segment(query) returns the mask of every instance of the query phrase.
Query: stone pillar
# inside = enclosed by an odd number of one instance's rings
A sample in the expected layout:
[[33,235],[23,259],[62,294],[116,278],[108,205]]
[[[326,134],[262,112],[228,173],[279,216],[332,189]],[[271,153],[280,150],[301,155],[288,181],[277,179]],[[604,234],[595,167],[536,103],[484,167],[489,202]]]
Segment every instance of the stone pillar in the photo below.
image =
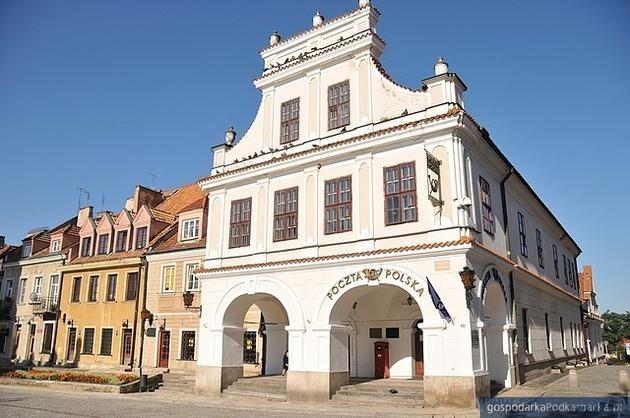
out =
[[199,343],[201,347],[208,347],[200,357],[197,363],[196,380],[196,392],[200,394],[205,394],[218,395],[227,387],[243,376],[243,366],[242,361],[244,328],[240,327],[234,327],[222,326],[210,330],[206,333],[200,333],[200,339]]

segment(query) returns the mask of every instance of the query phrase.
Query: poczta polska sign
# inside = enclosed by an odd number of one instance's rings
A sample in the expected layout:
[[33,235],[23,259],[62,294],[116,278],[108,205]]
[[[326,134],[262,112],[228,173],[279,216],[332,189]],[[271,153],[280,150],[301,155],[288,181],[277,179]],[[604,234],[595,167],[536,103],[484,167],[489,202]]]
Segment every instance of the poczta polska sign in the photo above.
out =
[[408,289],[409,293],[417,295],[419,297],[423,294],[424,290],[420,281],[405,273],[392,269],[370,269],[366,268],[361,271],[347,275],[333,284],[327,294],[327,296],[331,301],[337,296],[342,289],[350,285],[359,281],[365,281],[366,285],[368,281],[378,281],[385,284],[389,281],[394,282],[399,282],[405,285]]

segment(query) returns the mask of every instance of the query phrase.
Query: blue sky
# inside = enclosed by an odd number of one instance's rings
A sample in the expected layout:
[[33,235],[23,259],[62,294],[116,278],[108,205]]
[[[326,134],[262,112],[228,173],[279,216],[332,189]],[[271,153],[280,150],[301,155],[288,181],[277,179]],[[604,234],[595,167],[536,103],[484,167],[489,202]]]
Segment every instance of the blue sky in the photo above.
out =
[[[246,130],[258,106],[259,95],[251,83],[263,67],[257,50],[267,45],[269,33],[276,29],[284,36],[307,28],[316,9],[329,18],[356,7],[356,0],[240,2],[177,1],[31,1],[5,0],[0,3],[0,159],[1,165],[0,234],[17,243],[30,228],[56,225],[76,212],[79,186],[91,191],[91,202],[98,210],[105,195],[105,209],[119,210],[136,184],[152,185],[149,172],[158,174],[157,187],[168,188],[192,181],[209,172],[210,146],[221,141],[226,128],[232,124],[241,133]],[[627,274],[628,240],[625,215],[630,205],[630,177],[627,173],[630,138],[627,128],[630,82],[630,3],[624,0],[531,2],[485,1],[377,1],[373,3],[382,11],[378,33],[389,43],[381,60],[389,73],[400,82],[414,87],[431,74],[436,57],[444,54],[451,67],[467,83],[466,106],[537,191],[584,250],[579,262],[593,265],[600,305],[617,311],[629,309],[630,281]]]

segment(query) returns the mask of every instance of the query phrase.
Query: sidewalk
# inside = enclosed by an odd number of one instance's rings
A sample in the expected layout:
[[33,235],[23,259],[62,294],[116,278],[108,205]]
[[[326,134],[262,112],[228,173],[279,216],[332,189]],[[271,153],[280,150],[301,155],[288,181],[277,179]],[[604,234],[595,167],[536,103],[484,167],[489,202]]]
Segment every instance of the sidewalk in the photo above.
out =
[[582,397],[586,396],[593,397],[620,396],[624,395],[619,392],[619,370],[625,370],[630,375],[630,366],[616,366],[601,364],[591,366],[577,370],[578,384],[577,388],[571,388],[569,385],[569,379],[568,372],[562,374],[560,378],[556,379],[550,378],[551,375],[547,375],[521,386],[517,386],[498,395],[500,397]]

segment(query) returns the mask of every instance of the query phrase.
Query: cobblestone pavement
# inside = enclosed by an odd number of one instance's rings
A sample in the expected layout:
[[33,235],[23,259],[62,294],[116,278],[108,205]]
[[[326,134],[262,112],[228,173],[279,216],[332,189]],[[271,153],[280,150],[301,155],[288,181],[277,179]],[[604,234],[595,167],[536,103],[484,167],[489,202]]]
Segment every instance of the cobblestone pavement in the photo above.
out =
[[630,376],[630,366],[616,366],[600,364],[583,368],[577,370],[578,383],[577,387],[570,387],[568,372],[562,374],[557,378],[553,378],[559,375],[548,375],[521,386],[505,391],[498,395],[501,397],[518,397],[522,396],[533,397],[537,397],[541,396],[546,397],[556,397],[609,396],[618,396],[622,395],[619,388],[619,374],[620,370],[625,370]]
[[227,417],[246,418],[297,417],[347,416],[362,417],[380,417],[397,416],[465,418],[479,417],[479,412],[475,410],[460,410],[419,408],[413,409],[387,405],[378,408],[348,403],[299,403],[200,397],[179,392],[163,390],[152,392],[126,395],[82,392],[62,392],[49,389],[26,386],[13,386],[5,385],[0,387],[0,417],[127,417]]

